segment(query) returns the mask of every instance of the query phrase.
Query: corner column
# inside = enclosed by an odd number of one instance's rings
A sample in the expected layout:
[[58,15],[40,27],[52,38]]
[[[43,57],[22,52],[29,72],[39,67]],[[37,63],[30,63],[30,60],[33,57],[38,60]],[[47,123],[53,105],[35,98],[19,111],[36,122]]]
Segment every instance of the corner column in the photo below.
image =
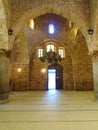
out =
[[97,99],[98,101],[98,51],[93,51],[92,57],[93,69],[93,75],[94,87],[95,99]]
[[6,51],[4,50],[0,50],[0,104],[3,103],[5,103],[9,101],[9,69],[10,61],[8,57],[7,59]]

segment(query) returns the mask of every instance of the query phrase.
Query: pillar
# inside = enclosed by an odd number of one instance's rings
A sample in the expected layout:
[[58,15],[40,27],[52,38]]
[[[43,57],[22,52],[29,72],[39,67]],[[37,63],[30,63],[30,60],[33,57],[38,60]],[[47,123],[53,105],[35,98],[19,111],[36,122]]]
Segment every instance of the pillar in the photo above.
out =
[[6,53],[4,50],[0,50],[0,103],[5,103],[9,101],[8,99],[9,97],[9,64],[10,66],[9,58],[7,58]]
[[98,51],[94,51],[92,56],[93,66],[93,75],[94,87],[95,99],[98,99]]

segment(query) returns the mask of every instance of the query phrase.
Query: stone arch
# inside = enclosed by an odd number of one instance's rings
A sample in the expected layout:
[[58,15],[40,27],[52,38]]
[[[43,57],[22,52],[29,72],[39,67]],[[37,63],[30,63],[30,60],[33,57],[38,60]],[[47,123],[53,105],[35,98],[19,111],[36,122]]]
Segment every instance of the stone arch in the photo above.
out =
[[[80,9],[79,11],[79,13],[76,9],[76,7],[73,7],[73,9],[69,8],[65,8],[67,7],[61,4],[53,4],[53,1],[51,4],[50,2],[48,6],[46,1],[44,4],[40,4],[38,7],[38,5],[36,6],[32,9],[27,10],[16,22],[12,27],[14,31],[14,36],[11,41],[12,41],[12,45],[13,43],[14,37],[17,35],[20,30],[30,18],[34,18],[41,15],[48,13],[54,13],[62,16],[72,21],[79,29],[86,38],[87,39],[89,39],[87,32],[88,27],[89,25],[88,20],[89,22],[88,18],[89,20],[89,15],[85,17],[84,16],[82,11],[84,11]],[[79,14],[81,11],[81,16],[80,18],[80,14]]]
[[[55,43],[60,45],[66,49],[72,59],[72,51],[71,53],[70,49],[65,42],[61,42],[55,39],[52,39],[53,43],[54,41]],[[45,40],[38,44],[37,42],[37,45],[43,44],[41,43],[45,43],[46,45],[46,43],[51,41],[51,39],[45,39]],[[30,59],[33,53],[36,48],[36,46],[35,46],[31,48],[33,49],[32,50],[29,54],[29,57]]]
[[0,0],[0,49],[2,49],[9,50],[8,39],[8,35],[7,22],[6,15],[4,7],[3,0]]

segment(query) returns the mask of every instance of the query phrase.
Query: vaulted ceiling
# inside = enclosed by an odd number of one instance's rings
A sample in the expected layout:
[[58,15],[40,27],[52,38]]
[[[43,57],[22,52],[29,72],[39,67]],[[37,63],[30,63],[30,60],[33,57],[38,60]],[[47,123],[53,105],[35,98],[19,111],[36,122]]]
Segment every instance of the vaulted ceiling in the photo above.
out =
[[[66,33],[70,30],[70,25],[69,21],[61,16],[51,13],[47,13],[49,14],[45,14],[35,18],[34,21],[34,29],[32,29],[29,27],[29,23],[26,24],[24,28],[28,42],[29,44],[33,44],[34,47],[36,44],[40,44],[41,43],[45,40],[50,39],[54,39],[58,41],[59,42],[61,42],[63,37],[64,37]],[[55,29],[55,33],[53,34],[49,34],[48,29],[49,24],[53,23],[51,24],[53,24]]]
[[[90,24],[89,19],[90,21],[91,7],[91,0],[64,0],[53,1],[51,0],[41,0],[43,1],[37,0],[11,0],[11,8],[10,27],[11,27],[17,30],[21,29],[24,29],[28,43],[29,50],[36,46],[36,45],[41,43],[45,40],[50,39],[54,39],[58,41],[63,43],[65,42],[67,38],[67,34],[70,32],[71,33],[70,21],[72,23],[76,30],[77,28],[78,30],[78,24],[82,30],[84,28],[86,27],[86,30],[83,30],[86,35],[87,31],[87,27],[88,28]],[[51,23],[53,23],[56,29],[56,31],[54,35],[50,35],[48,32],[48,25]],[[29,26],[29,22],[32,18],[34,19],[34,23],[35,25],[33,31]],[[20,27],[23,25],[20,25],[19,20],[23,19],[25,21],[25,25],[24,23],[22,28]],[[17,23],[19,23],[18,25],[18,29],[14,27],[16,27]],[[35,9],[32,14],[30,11],[32,11],[32,9]],[[42,10],[40,12],[40,6],[42,6]],[[66,16],[66,12],[67,12],[67,17]],[[30,10],[29,12],[26,11]],[[70,13],[68,11],[69,11],[70,9]],[[73,23],[74,20],[75,23]],[[20,32],[22,30],[18,31]],[[76,14],[75,16],[73,15]],[[55,8],[55,12],[54,10]],[[62,11],[63,9],[63,13]],[[61,15],[60,13],[61,11]],[[64,18],[63,16],[64,14]],[[71,21],[72,19],[73,21]],[[17,37],[16,35],[15,37]],[[60,6],[57,6],[58,5]],[[61,8],[58,8],[59,7]],[[15,30],[14,31],[15,33]]]

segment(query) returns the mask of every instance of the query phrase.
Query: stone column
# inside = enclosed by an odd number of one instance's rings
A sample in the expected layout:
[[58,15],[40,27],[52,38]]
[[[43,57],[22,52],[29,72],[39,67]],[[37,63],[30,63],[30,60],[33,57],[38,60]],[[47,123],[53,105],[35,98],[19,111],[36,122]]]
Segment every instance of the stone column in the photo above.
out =
[[0,50],[0,103],[4,103],[8,102],[9,94],[9,64],[10,66],[9,58],[7,58],[6,51],[4,50]]
[[93,51],[92,57],[93,67],[93,75],[94,87],[95,99],[98,99],[98,51]]

